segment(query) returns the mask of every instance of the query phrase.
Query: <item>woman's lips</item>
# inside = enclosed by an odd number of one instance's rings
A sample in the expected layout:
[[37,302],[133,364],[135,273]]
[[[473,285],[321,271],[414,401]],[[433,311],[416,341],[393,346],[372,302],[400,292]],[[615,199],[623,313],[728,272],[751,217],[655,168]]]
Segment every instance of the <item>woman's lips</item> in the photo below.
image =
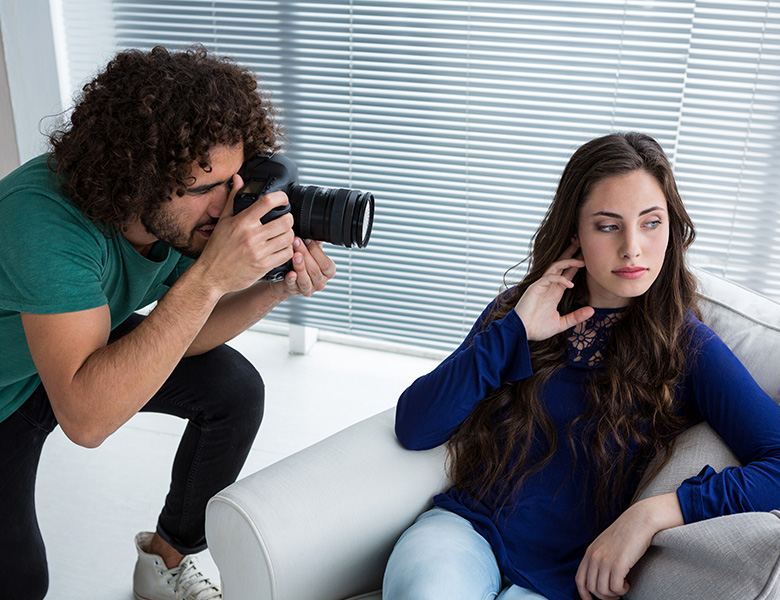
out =
[[647,269],[643,267],[627,267],[619,269],[613,271],[614,274],[619,277],[625,279],[635,279],[639,278],[644,275],[647,271]]

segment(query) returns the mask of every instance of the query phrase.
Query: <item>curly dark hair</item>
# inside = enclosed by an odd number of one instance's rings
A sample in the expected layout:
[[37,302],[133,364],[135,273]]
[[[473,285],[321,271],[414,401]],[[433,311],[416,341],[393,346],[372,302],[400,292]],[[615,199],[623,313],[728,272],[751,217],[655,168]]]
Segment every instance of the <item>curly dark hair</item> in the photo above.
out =
[[233,146],[243,141],[245,157],[278,150],[280,133],[270,102],[260,89],[253,73],[226,58],[212,56],[203,46],[195,46],[179,52],[171,52],[158,45],[150,51],[129,50],[118,53],[95,78],[84,86],[69,121],[49,136],[52,152],[49,161],[50,169],[63,176],[63,190],[90,221],[115,231],[165,202],[175,193],[181,196],[193,180],[189,173],[195,160],[205,171],[210,169],[209,150],[220,145]]

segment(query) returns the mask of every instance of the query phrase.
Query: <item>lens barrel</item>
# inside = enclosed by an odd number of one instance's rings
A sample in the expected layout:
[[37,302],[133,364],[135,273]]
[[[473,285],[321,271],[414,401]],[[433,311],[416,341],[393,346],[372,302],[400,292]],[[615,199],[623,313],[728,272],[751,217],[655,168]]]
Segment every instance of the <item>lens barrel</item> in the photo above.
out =
[[302,186],[295,184],[289,186],[287,191],[294,219],[294,230],[302,239],[313,239],[347,247],[365,248],[369,240],[372,228],[374,211],[374,196],[370,193],[351,189],[335,188],[330,189],[316,186]]

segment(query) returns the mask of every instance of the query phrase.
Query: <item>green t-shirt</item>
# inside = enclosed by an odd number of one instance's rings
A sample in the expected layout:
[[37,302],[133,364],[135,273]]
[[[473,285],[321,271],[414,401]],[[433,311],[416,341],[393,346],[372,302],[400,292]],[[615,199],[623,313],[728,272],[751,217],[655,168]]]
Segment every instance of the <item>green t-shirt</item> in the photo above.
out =
[[20,313],[49,314],[71,312],[109,305],[113,329],[135,311],[159,299],[192,262],[161,242],[156,243],[148,259],[137,252],[122,235],[106,235],[84,216],[72,202],[60,192],[58,177],[47,168],[47,154],[25,163],[0,181],[0,339],[3,347],[0,363],[0,421],[5,419],[22,405],[40,383],[26,343]]

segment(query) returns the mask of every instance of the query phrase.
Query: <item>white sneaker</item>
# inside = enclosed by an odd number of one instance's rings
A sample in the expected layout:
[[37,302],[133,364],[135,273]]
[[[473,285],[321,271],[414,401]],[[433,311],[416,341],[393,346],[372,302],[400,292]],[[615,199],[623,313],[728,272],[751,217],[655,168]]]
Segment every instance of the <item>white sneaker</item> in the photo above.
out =
[[213,584],[197,568],[194,555],[188,555],[184,557],[179,565],[171,569],[167,568],[161,556],[148,553],[147,550],[153,535],[150,531],[136,534],[135,541],[138,557],[133,576],[133,587],[134,595],[137,600],[222,600],[222,595],[218,587]]

